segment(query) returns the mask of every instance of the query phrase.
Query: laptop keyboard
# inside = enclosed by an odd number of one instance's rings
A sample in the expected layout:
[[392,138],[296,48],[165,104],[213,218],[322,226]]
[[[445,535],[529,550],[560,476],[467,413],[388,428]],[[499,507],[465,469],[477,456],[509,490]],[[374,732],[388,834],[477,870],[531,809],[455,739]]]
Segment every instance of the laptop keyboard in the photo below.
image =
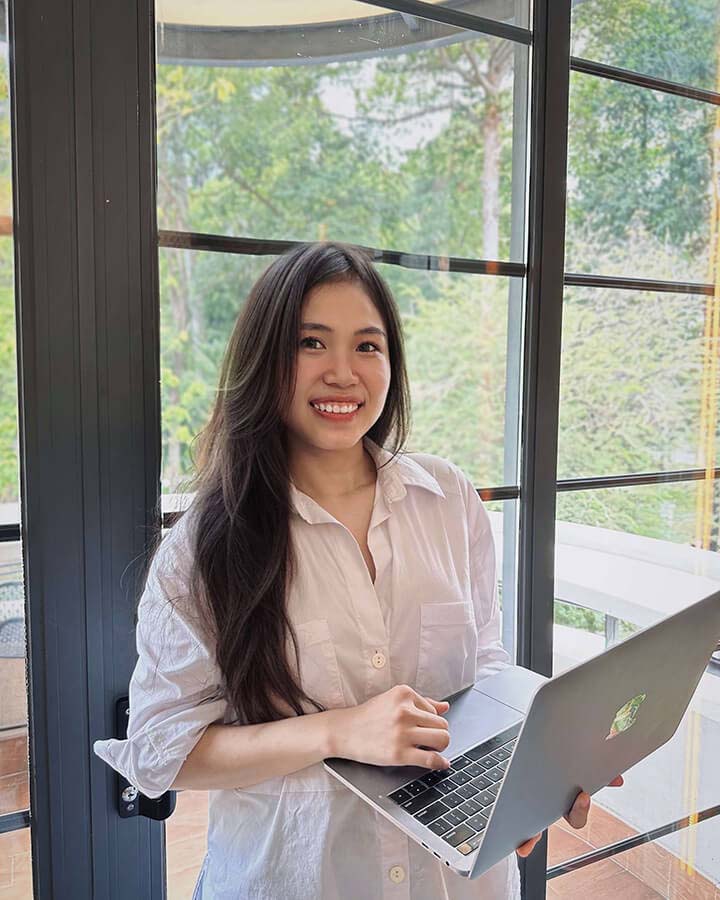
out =
[[466,856],[479,846],[519,731],[519,725],[465,752],[451,761],[451,767],[446,770],[433,770],[388,795],[395,802],[437,835]]

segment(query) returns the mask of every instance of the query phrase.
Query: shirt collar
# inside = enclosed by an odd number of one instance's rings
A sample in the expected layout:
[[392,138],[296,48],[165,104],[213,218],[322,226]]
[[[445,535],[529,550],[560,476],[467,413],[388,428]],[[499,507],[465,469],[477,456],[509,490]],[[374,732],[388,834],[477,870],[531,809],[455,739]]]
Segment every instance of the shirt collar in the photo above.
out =
[[[445,495],[437,480],[423,467],[404,453],[400,453],[394,459],[391,452],[373,441],[366,434],[363,438],[363,443],[376,464],[377,472],[377,485],[388,505],[401,499],[407,494],[407,486],[416,486],[427,490],[444,498]],[[297,489],[291,480],[290,485],[290,500],[292,510],[311,524],[336,520],[314,500],[306,494]]]

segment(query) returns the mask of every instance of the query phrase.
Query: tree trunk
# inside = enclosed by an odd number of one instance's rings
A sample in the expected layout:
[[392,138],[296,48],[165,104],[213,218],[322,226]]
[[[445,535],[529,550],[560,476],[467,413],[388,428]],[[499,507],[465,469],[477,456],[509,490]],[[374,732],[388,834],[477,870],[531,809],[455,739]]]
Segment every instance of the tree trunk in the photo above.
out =
[[500,198],[499,184],[500,172],[500,118],[498,106],[492,97],[488,97],[482,123],[483,159],[482,185],[483,189],[483,239],[482,254],[485,259],[495,260],[499,258],[499,232]]

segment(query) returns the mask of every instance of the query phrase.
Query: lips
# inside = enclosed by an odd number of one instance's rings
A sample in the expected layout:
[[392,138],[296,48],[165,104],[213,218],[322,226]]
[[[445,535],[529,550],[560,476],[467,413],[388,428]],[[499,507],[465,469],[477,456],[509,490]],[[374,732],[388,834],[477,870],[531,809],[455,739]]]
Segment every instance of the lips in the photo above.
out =
[[313,403],[336,404],[340,405],[345,404],[357,404],[362,407],[363,402],[354,398],[346,398],[342,399],[334,398],[315,398],[308,402]]
[[309,403],[310,406],[317,415],[328,420],[339,422],[351,422],[357,416],[362,405],[356,407],[352,412],[346,413],[337,413],[324,411],[313,405],[313,403]]

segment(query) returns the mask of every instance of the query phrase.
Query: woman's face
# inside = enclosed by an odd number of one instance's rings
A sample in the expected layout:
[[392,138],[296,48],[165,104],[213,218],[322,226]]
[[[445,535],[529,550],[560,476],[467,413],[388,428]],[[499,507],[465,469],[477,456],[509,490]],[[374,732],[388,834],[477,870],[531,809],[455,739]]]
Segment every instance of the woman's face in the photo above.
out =
[[[361,284],[357,282],[341,282],[319,285],[304,298],[301,316],[301,330],[298,336],[297,379],[287,424],[292,436],[302,442],[324,450],[348,449],[359,442],[381,415],[390,383],[390,366],[386,327],[381,315]],[[337,406],[350,405],[354,411],[347,413],[318,410],[317,404],[324,402]]]

